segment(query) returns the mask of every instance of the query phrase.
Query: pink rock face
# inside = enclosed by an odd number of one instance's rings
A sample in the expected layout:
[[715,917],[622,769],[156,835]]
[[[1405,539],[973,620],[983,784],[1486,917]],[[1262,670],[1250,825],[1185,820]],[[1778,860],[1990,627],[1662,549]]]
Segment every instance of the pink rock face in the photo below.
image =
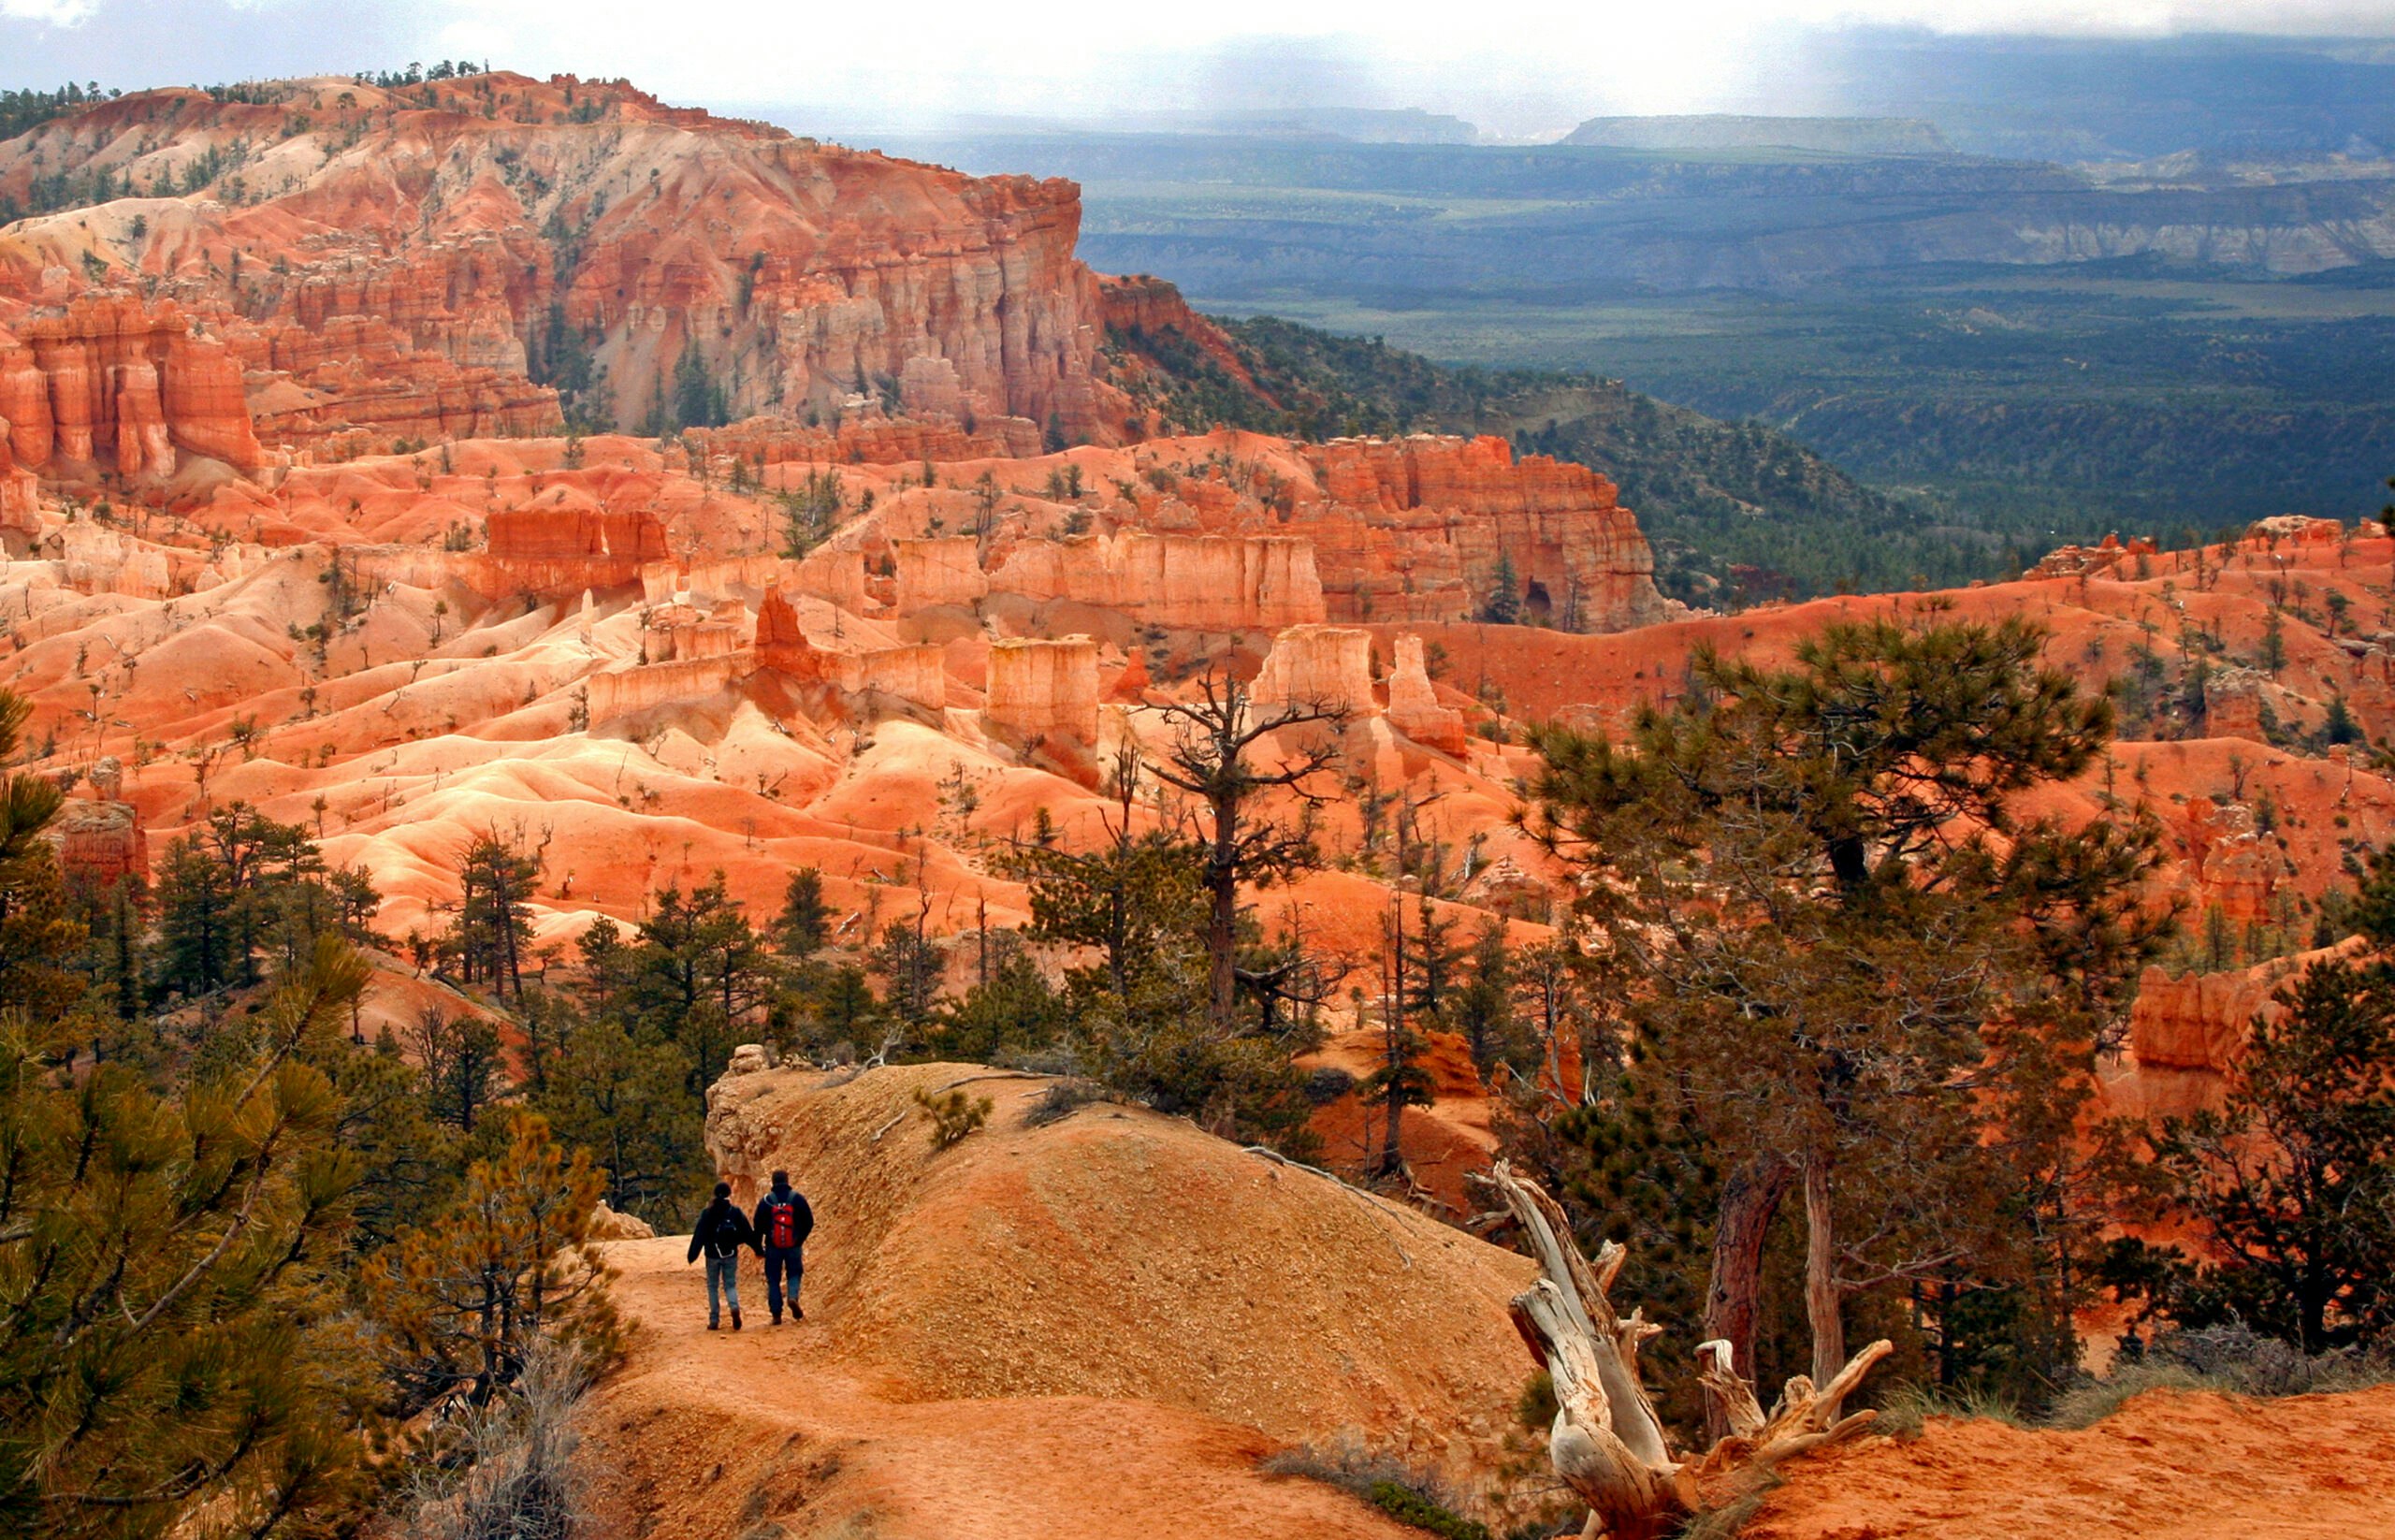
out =
[[1520,613],[1563,631],[1621,631],[1664,619],[1664,605],[1652,582],[1652,551],[1610,482],[1586,468],[1535,456],[1516,462],[1505,440],[1486,436],[1471,440],[1418,435],[1401,440],[1342,440],[1306,449],[1328,506],[1299,506],[1288,527],[1312,538],[1332,620],[1458,620],[1482,613],[1509,565]]
[[1395,639],[1395,662],[1387,684],[1389,724],[1417,743],[1459,757],[1469,745],[1463,712],[1441,705],[1425,667],[1423,641],[1418,635],[1405,634]]
[[138,358],[115,367],[116,468],[120,475],[133,477],[147,474],[164,476],[174,473],[175,458],[167,425],[158,370],[146,358]]
[[1365,714],[1374,710],[1371,671],[1371,632],[1326,625],[1299,625],[1284,630],[1275,640],[1254,684],[1253,699],[1260,708],[1291,705]]
[[970,536],[926,539],[897,539],[891,542],[895,563],[894,607],[899,616],[910,615],[928,608],[949,606],[970,607],[989,593],[991,585],[980,565],[978,542]]
[[986,721],[1025,740],[1060,735],[1088,747],[1096,745],[1099,692],[1097,644],[1086,635],[1077,635],[1057,639],[1008,639],[992,644],[988,656]]
[[33,351],[0,329],[0,418],[8,424],[7,433],[16,466],[29,472],[49,463],[54,438],[47,378],[35,360]]
[[629,586],[641,581],[644,567],[668,558],[664,526],[652,512],[600,507],[586,494],[559,489],[551,494],[555,503],[493,511],[486,518],[488,547],[482,586],[492,594],[525,591],[555,598],[592,589]]
[[2130,1016],[2130,1042],[2140,1067],[2224,1072],[2234,1066],[2248,1041],[2256,1017],[2275,1021],[2286,1009],[2273,997],[2280,989],[2323,960],[2352,955],[2359,944],[2348,944],[2275,959],[2241,970],[2172,979],[2158,966],[2145,969]]
[[1069,601],[1129,613],[1142,621],[1176,629],[1275,630],[1325,618],[1324,597],[1311,543],[1286,537],[1162,535],[1136,532],[1058,542],[1038,541],[1018,545],[989,582],[993,591],[1013,593],[1042,602]]
[[180,448],[247,470],[263,463],[243,396],[238,361],[220,342],[194,334],[189,318],[172,302],[151,306],[127,294],[102,293],[77,298],[63,314],[42,315],[23,324],[22,341],[0,330],[0,417],[7,418],[15,457],[26,468],[59,472],[104,469],[127,476],[171,476]]

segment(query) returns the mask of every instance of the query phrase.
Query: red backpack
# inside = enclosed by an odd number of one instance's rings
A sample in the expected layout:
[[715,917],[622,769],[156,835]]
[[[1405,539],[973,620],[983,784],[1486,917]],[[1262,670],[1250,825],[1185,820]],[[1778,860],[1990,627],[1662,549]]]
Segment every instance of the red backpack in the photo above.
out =
[[796,1245],[795,1204],[788,1201],[778,1201],[769,1199],[766,1204],[769,1212],[768,1229],[768,1243],[777,1249],[790,1249]]

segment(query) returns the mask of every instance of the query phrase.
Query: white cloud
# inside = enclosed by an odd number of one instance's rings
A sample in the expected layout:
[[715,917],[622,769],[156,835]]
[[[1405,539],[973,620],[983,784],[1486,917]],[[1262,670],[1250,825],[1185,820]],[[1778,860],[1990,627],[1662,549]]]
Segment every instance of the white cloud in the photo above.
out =
[[99,0],[0,0],[0,18],[31,22],[52,26],[73,26],[88,19],[98,10]]

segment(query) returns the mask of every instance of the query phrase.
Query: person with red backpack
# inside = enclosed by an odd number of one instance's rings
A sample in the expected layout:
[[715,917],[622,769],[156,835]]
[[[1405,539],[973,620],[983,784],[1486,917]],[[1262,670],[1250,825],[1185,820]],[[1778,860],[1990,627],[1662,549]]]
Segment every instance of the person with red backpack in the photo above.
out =
[[755,1210],[753,1226],[760,1242],[764,1266],[768,1303],[774,1324],[780,1324],[784,1303],[783,1277],[787,1274],[787,1300],[792,1321],[805,1319],[798,1299],[803,1273],[802,1249],[813,1228],[814,1217],[806,1198],[791,1189],[787,1170],[774,1170],[771,1186]]

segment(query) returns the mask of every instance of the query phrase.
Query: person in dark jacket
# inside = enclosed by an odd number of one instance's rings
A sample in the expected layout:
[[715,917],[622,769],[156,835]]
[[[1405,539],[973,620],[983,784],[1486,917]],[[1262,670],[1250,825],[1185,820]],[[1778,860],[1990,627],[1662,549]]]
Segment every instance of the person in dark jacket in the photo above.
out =
[[694,1261],[705,1256],[709,1330],[719,1329],[718,1291],[722,1306],[729,1308],[733,1331],[742,1329],[742,1318],[736,1287],[738,1255],[743,1246],[762,1251],[746,1215],[732,1202],[729,1184],[718,1183],[712,1201],[703,1213],[694,1227],[687,1260]]
[[798,1299],[803,1272],[802,1249],[815,1223],[807,1199],[791,1189],[787,1170],[773,1171],[771,1188],[756,1207],[752,1222],[763,1259],[768,1305],[774,1325],[780,1324],[784,1303],[783,1279],[786,1272],[788,1307],[793,1321],[805,1319]]

